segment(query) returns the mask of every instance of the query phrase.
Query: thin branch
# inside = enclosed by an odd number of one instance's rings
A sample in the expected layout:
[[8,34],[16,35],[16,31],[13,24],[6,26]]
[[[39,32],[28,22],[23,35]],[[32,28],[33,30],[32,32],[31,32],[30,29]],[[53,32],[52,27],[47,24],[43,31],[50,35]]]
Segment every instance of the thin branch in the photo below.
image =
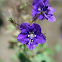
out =
[[37,15],[36,15],[30,24],[31,26],[32,24],[38,17],[38,16],[40,13]]
[[8,21],[10,21],[13,25],[17,25],[20,26],[20,25],[16,23],[11,19],[13,18],[9,18]]

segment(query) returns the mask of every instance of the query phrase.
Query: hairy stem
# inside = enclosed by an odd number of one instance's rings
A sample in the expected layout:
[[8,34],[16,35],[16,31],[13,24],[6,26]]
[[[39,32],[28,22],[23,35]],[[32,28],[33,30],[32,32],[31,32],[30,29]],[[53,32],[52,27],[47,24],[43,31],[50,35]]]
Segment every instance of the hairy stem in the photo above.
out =
[[32,25],[32,24],[38,17],[38,16],[40,13],[39,14],[35,16],[33,20],[31,21],[30,25]]
[[14,22],[12,18],[9,18],[8,22],[9,20],[13,25],[17,26],[16,25],[20,26],[20,25]]

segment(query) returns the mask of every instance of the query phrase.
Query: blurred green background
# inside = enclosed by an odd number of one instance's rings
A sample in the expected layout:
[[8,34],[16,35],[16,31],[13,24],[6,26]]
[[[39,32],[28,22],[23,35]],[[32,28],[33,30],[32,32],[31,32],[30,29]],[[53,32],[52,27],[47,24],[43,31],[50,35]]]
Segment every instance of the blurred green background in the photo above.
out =
[[19,28],[16,24],[16,27],[7,20],[7,19],[11,17],[15,22],[19,24],[27,22],[28,23],[30,23],[32,20],[32,14],[31,16],[32,8],[32,4],[33,0],[0,0],[0,62],[62,62],[62,47],[61,49],[62,45],[62,40],[61,36],[62,34],[62,0],[50,0],[50,5],[56,9],[56,12],[55,10],[54,16],[56,17],[56,21],[54,22],[50,22],[47,20],[42,20],[44,21],[37,20],[36,23],[37,23],[41,26],[43,34],[46,36],[46,43],[42,44],[42,45],[40,44],[33,50],[32,51],[30,50],[25,46],[25,48],[24,50],[24,45],[18,42],[17,40],[17,36],[20,32]]

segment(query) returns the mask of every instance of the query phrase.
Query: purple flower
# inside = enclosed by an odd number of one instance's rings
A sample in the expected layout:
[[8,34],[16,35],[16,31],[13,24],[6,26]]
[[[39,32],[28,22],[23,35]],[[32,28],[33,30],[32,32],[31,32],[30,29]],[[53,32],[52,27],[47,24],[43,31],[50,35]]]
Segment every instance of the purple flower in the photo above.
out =
[[31,25],[30,25],[27,23],[22,23],[20,26],[21,33],[19,34],[17,38],[20,43],[26,44],[28,49],[32,50],[33,49],[38,45],[36,44],[43,44],[46,40],[45,36],[42,34],[41,29],[41,28],[38,24],[34,23]]
[[[56,21],[56,18],[53,16],[53,14],[55,12],[55,9],[49,5],[49,1],[48,0],[33,0],[33,9],[32,9],[32,16],[33,16],[33,19],[36,15],[38,15],[38,18],[39,20],[42,20],[46,18],[49,22],[53,22]],[[39,13],[40,13],[40,14]],[[39,14],[39,15],[38,14]]]

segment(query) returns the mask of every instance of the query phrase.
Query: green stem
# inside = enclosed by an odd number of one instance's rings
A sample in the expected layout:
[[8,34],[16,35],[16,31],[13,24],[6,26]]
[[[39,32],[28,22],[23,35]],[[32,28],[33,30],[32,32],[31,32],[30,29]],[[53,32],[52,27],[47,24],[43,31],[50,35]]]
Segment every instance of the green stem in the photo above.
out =
[[24,44],[24,52],[27,56],[26,49],[26,44]]

